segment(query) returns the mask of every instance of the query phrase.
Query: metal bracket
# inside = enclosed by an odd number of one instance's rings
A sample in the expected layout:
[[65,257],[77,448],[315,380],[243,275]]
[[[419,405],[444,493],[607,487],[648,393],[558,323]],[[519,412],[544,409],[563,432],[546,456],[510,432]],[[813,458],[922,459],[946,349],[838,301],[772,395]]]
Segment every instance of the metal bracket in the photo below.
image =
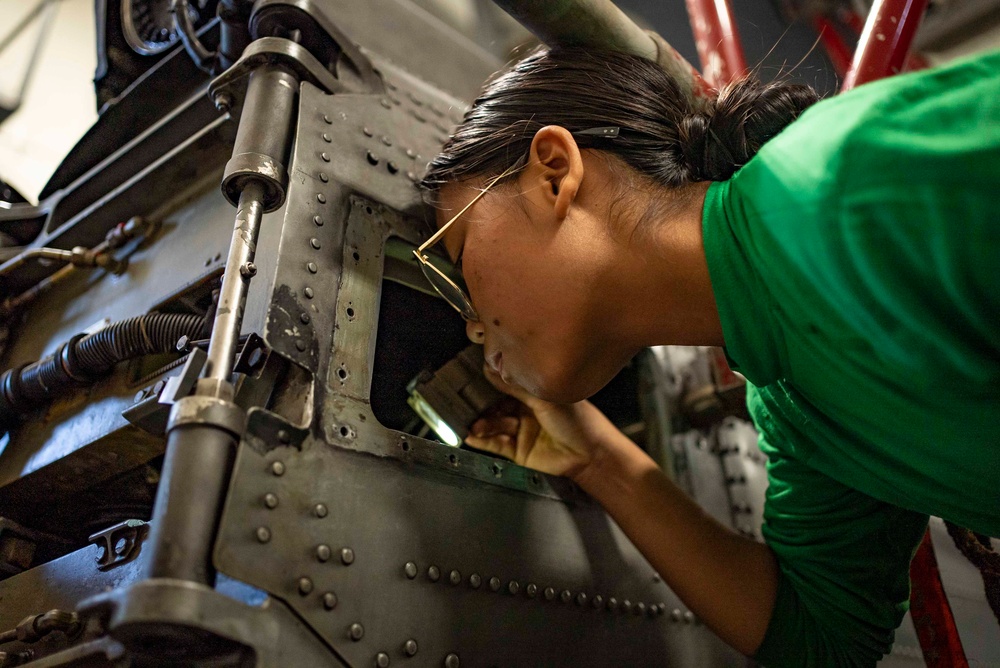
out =
[[139,553],[138,547],[148,534],[149,526],[147,522],[136,519],[131,519],[114,525],[89,537],[88,542],[96,545],[103,550],[96,560],[99,570],[105,570],[131,560]]

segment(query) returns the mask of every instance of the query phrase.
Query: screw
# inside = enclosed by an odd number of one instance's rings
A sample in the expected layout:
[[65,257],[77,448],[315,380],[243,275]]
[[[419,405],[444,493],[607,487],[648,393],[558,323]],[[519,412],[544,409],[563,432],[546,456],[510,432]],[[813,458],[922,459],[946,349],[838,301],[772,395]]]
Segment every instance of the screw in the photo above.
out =
[[388,668],[390,664],[390,660],[389,655],[383,652],[379,652],[376,656],[376,666],[379,668]]
[[459,668],[461,663],[457,654],[451,653],[446,656],[444,662],[445,668]]
[[261,543],[265,543],[269,542],[271,538],[271,534],[270,530],[266,527],[257,527],[256,534],[257,540]]
[[508,592],[512,595],[517,595],[520,590],[520,586],[518,582],[513,580],[508,583],[508,588],[507,586]]
[[537,585],[533,584],[534,583],[529,583],[526,587],[526,595],[530,598],[534,598],[537,594],[538,589]]
[[247,262],[240,267],[240,272],[242,276],[249,278],[255,276],[257,273],[257,268],[254,262]]
[[461,583],[462,579],[461,573],[457,570],[452,570],[449,575],[449,582],[453,585],[457,585]]
[[364,635],[364,629],[362,625],[358,623],[352,623],[349,628],[349,637],[354,641],[358,641],[362,639]]
[[569,603],[572,599],[572,593],[568,590],[563,590],[560,594],[560,600],[564,603]]
[[312,592],[313,588],[313,584],[311,580],[307,577],[301,577],[298,581],[298,590],[301,595],[305,596]]
[[314,515],[319,518],[323,518],[327,516],[328,512],[328,509],[326,505],[322,503],[319,503],[314,506],[313,511]]
[[275,494],[271,493],[266,493],[263,500],[265,506],[270,509],[273,509],[277,507],[279,502],[278,498]]
[[418,650],[418,646],[417,642],[413,639],[408,639],[404,644],[404,652],[406,655],[411,657],[416,655]]
[[478,589],[482,583],[482,579],[480,575],[474,573],[469,576],[469,585],[474,589]]
[[316,548],[316,555],[317,559],[321,562],[326,562],[330,559],[332,554],[331,549],[328,545],[322,544]]
[[550,587],[546,587],[543,593],[545,599],[550,601],[555,599],[555,592],[554,588]]
[[490,589],[495,592],[499,591],[501,587],[501,582],[499,578],[494,576],[490,578],[489,583]]
[[182,335],[177,341],[175,345],[177,352],[187,352],[189,348],[190,338],[186,335]]
[[412,580],[417,576],[418,570],[417,565],[413,562],[407,562],[404,566],[404,572],[407,578]]
[[224,113],[229,111],[232,107],[233,99],[231,95],[225,92],[221,92],[214,95],[213,101],[217,110]]
[[[280,461],[274,461],[271,466],[271,471],[273,475],[281,477],[285,472],[285,465]],[[280,433],[279,435],[279,441],[280,439]]]
[[436,566],[430,565],[427,571],[427,577],[433,582],[437,582],[440,578],[440,569]]
[[336,594],[332,592],[327,592],[322,596],[323,605],[325,609],[330,610],[334,609],[337,605],[338,601]]
[[355,559],[355,555],[352,549],[346,547],[341,549],[340,554],[342,563],[345,565],[351,565]]

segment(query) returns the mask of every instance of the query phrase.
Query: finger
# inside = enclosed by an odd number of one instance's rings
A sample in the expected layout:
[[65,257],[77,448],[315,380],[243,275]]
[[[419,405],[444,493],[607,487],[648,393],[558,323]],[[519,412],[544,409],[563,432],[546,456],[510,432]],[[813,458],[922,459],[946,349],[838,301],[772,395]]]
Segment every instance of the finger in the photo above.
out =
[[471,434],[478,437],[490,437],[502,434],[505,434],[512,437],[516,437],[518,433],[520,418],[515,416],[489,416],[480,419],[471,425],[470,430]]
[[514,460],[516,452],[516,445],[515,438],[505,434],[488,437],[479,437],[471,435],[466,437],[465,442],[470,446],[476,449],[492,453],[509,459]]

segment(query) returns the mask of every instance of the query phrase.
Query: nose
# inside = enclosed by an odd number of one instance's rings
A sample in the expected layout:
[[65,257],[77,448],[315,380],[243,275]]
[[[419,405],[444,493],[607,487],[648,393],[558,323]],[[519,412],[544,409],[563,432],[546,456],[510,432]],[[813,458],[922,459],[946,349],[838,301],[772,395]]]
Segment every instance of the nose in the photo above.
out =
[[485,333],[484,327],[482,323],[478,321],[470,321],[472,320],[466,322],[466,330],[467,336],[471,342],[482,345],[484,343]]

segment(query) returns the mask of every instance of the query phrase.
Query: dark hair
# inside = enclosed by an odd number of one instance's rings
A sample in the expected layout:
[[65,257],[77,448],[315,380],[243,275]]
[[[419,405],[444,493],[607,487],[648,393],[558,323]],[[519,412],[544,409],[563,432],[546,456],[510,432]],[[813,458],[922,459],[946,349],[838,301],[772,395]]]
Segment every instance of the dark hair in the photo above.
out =
[[575,48],[537,51],[489,80],[463,120],[428,169],[422,185],[433,192],[445,184],[479,176],[496,175],[515,164],[525,163],[534,134],[545,125],[559,125],[573,132],[606,126],[621,127],[620,135],[614,139],[599,137],[577,137],[582,148],[595,148],[614,155],[658,185],[678,186],[693,182],[725,180],[750,159],[765,142],[777,134],[818,98],[813,88],[779,81],[765,84],[749,76],[722,89],[716,98],[695,104],[683,95],[675,80],[651,60],[623,53]]

